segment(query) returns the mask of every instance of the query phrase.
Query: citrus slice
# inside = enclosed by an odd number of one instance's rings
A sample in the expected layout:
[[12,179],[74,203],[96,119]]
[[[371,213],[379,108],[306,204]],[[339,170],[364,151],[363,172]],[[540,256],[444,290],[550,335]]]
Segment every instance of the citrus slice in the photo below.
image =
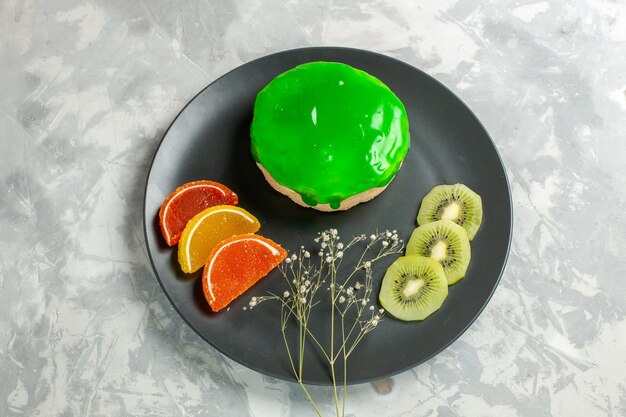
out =
[[235,205],[239,202],[237,195],[227,187],[219,183],[210,181],[203,180],[190,182],[178,187],[175,191],[168,195],[161,207],[159,213],[160,226],[164,237],[169,246],[173,246],[178,242],[183,231],[189,220],[202,211],[207,208],[219,205]]
[[287,256],[287,251],[271,240],[255,234],[245,234],[232,237],[223,241],[215,247],[211,253],[203,271],[202,284],[204,295],[212,310],[216,312],[226,307],[229,303],[242,294],[259,280],[265,276]]
[[192,273],[204,266],[213,248],[223,240],[234,235],[256,232],[260,228],[260,224],[254,216],[240,207],[224,205],[207,208],[194,216],[187,224],[181,236],[178,247],[178,259],[184,273]]

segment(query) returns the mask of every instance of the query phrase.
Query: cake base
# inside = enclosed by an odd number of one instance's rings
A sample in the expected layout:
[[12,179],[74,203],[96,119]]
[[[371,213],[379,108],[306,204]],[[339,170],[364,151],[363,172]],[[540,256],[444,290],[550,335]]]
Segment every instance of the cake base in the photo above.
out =
[[358,204],[372,200],[374,198],[384,191],[392,180],[388,184],[383,187],[379,187],[371,188],[362,192],[349,197],[341,201],[339,208],[335,209],[329,206],[331,204],[318,204],[314,206],[310,206],[303,201],[300,194],[291,189],[281,185],[275,181],[273,177],[269,173],[261,164],[257,163],[257,165],[272,188],[284,195],[285,195],[300,206],[311,208],[324,212],[343,211],[350,209]]

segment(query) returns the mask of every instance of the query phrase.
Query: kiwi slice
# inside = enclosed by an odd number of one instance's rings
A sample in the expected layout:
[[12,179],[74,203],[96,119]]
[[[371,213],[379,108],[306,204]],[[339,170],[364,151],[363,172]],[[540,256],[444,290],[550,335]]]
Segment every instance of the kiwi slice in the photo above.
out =
[[383,308],[390,314],[403,321],[423,320],[441,307],[442,303],[448,294],[448,285],[443,269],[439,263],[431,258],[413,255],[398,258],[387,270],[382,282],[379,296],[379,300]]
[[430,223],[427,223],[415,229],[412,234],[406,246],[406,255],[416,255],[430,257],[438,261],[442,266],[449,285],[453,284],[464,277],[471,258],[471,253],[468,235],[464,228],[449,220],[441,220]]
[[479,195],[463,184],[456,184],[452,185],[442,185],[434,187],[423,199],[418,213],[417,220],[418,225],[422,225],[428,223],[440,220],[450,220],[465,228],[468,234],[469,240],[472,240],[476,234],[482,222],[482,201]]

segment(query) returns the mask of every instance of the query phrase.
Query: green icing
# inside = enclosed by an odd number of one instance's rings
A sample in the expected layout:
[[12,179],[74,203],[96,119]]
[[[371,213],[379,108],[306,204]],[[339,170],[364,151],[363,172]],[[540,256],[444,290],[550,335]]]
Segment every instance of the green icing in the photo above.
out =
[[251,129],[251,148],[253,156],[272,176],[278,183],[299,193],[305,203],[312,206],[325,203],[336,209],[344,199],[371,188],[385,186],[397,172],[409,148],[410,139],[407,114],[402,102],[383,82],[365,72],[344,64],[332,62],[313,62],[298,66],[276,77],[257,95]]

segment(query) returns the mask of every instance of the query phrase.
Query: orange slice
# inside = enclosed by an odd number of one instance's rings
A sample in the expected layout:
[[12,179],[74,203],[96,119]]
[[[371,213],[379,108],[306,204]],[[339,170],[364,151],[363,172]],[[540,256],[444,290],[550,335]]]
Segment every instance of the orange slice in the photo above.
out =
[[191,218],[205,209],[209,207],[220,205],[235,205],[239,202],[237,195],[227,187],[219,183],[210,181],[203,180],[190,182],[178,187],[175,191],[168,195],[161,207],[159,213],[160,226],[164,237],[169,246],[173,246],[178,242],[183,231],[186,225]]
[[216,312],[226,307],[229,303],[242,294],[259,280],[265,276],[287,256],[287,251],[271,240],[255,234],[245,234],[232,237],[223,241],[213,249],[205,266],[202,278],[203,292],[212,310]]
[[194,272],[204,266],[213,248],[223,240],[234,235],[256,232],[260,227],[259,221],[251,214],[240,207],[224,205],[207,208],[194,216],[187,224],[181,236],[178,247],[178,260],[184,273]]

